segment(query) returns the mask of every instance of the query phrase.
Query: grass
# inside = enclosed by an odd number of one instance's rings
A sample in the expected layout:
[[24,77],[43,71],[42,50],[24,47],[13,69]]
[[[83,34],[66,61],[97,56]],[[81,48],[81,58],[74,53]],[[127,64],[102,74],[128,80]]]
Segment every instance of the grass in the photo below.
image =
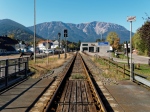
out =
[[102,75],[106,78],[112,78],[118,81],[121,80],[128,80],[129,78],[129,77],[122,74],[123,73],[117,73],[119,74],[116,73],[115,66],[111,66],[111,68],[107,67],[109,66],[107,65],[100,59],[96,59],[92,58],[92,60],[96,65],[97,66],[102,69],[103,73],[100,75]]
[[[119,58],[122,59],[127,59],[127,56],[124,54],[119,54]],[[115,57],[116,59],[115,53],[112,53],[112,57]],[[130,60],[130,57],[129,58]]]
[[67,55],[67,59],[64,59],[64,54],[61,54],[60,57],[60,59],[58,59],[58,55],[50,56],[47,58],[48,57],[41,59],[37,59],[35,64],[33,60],[29,61],[29,67],[31,70],[32,71],[36,73],[31,77],[33,78],[37,78],[44,74],[45,74],[51,71],[52,69],[57,68],[63,65],[64,62],[71,57],[71,55]]
[[[134,68],[135,73],[142,75],[147,77],[147,80],[150,80],[150,66],[147,64],[135,64],[135,70]],[[112,76],[113,77],[118,77],[118,76],[115,71],[116,71],[115,68],[116,67],[112,64],[111,63],[110,69],[108,69],[108,65],[107,65],[100,59],[96,59],[98,60],[94,60],[94,61],[97,65],[98,66],[103,69],[104,69],[104,72],[107,68],[109,71],[108,73],[112,74],[111,75],[107,75],[105,72],[105,76],[107,77],[111,76],[110,77]],[[127,63],[119,62],[118,61],[118,66],[122,66],[122,68],[125,63],[125,69],[130,70],[130,68],[128,68]],[[118,69],[123,71],[123,69],[119,68]],[[126,76],[125,79],[129,79],[127,77],[129,76]],[[124,80],[124,78],[119,78],[122,79]],[[119,74],[123,74],[121,73],[119,72]],[[114,75],[115,73],[116,75],[117,76]]]
[[[138,63],[134,64],[134,72],[141,75],[146,76],[149,81],[150,79],[150,66],[147,64],[141,64]],[[117,63],[121,65],[126,64],[126,69],[130,70],[130,68],[128,68],[127,63],[119,62]]]
[[86,77],[81,74],[72,74],[71,77],[73,79],[85,79]]
[[147,76],[147,79],[150,80],[150,66],[147,64],[140,64],[140,67],[137,67],[137,64],[135,64],[135,68],[134,71],[139,74],[142,75]]

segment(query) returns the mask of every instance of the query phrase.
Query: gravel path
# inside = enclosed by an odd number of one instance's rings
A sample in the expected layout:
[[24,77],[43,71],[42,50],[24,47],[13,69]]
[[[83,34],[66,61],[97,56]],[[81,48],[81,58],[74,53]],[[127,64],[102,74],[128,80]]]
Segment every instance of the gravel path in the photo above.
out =
[[84,54],[82,54],[84,60],[87,65],[92,72],[92,74],[96,80],[98,80],[102,82],[104,86],[105,85],[112,85],[113,84],[118,85],[119,82],[112,78],[106,78],[101,74],[106,71],[104,71],[104,70],[96,66],[89,57]]

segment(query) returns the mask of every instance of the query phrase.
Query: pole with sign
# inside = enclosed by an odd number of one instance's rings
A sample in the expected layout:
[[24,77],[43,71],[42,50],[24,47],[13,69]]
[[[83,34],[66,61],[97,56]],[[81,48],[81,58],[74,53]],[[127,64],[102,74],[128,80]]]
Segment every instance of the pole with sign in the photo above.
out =
[[132,66],[132,37],[131,39],[132,35],[132,22],[135,21],[136,21],[136,16],[128,16],[127,19],[128,22],[130,22],[130,80],[133,81],[133,72],[132,69],[133,71]]

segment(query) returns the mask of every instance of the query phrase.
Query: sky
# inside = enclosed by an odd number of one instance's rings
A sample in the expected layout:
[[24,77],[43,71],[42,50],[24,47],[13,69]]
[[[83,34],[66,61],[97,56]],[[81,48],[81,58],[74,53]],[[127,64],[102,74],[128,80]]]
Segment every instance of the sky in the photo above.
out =
[[[45,22],[57,21],[61,21],[65,23],[75,23],[73,24],[85,23],[94,21],[105,22],[114,23],[122,26],[129,30],[130,30],[130,22],[127,22],[127,16],[136,16],[136,21],[132,22],[132,32],[136,32],[137,29],[143,25],[145,20],[142,19],[142,17],[147,18],[146,12],[150,17],[150,0],[36,0],[36,24],[42,23]],[[29,26],[33,26],[34,24],[34,0],[0,0],[0,19],[10,19],[19,23],[27,27]]]

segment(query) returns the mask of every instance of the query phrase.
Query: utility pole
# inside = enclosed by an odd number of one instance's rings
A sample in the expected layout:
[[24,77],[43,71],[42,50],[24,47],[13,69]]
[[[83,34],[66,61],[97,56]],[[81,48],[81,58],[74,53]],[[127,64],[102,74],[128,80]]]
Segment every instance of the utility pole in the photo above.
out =
[[59,48],[58,58],[60,58],[60,39],[61,33],[58,33],[58,36]]
[[36,0],[34,0],[34,63],[36,63],[36,25],[35,27],[36,23]]
[[48,52],[49,45],[48,38],[47,41],[47,65],[49,62],[49,50]]
[[102,32],[101,34],[101,43],[102,41]]

